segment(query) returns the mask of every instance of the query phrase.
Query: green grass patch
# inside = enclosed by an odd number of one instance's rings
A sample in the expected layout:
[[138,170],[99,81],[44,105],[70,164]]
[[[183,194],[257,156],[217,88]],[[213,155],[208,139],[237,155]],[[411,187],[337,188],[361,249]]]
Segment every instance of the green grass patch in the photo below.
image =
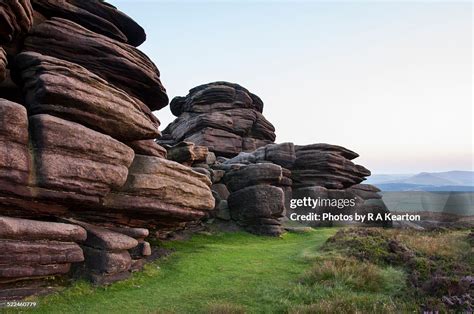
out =
[[83,282],[78,283],[62,292],[39,299],[39,305],[34,311],[45,313],[158,313],[162,312],[189,313],[213,312],[217,313],[262,312],[272,312],[279,309],[284,310],[289,288],[295,283],[300,275],[309,267],[320,246],[338,230],[335,229],[319,229],[312,232],[298,234],[288,233],[279,238],[260,237],[245,233],[231,233],[211,235],[195,235],[191,240],[179,242],[169,242],[164,245],[177,251],[165,259],[147,265],[143,272],[135,273],[131,279],[104,287],[95,288]]

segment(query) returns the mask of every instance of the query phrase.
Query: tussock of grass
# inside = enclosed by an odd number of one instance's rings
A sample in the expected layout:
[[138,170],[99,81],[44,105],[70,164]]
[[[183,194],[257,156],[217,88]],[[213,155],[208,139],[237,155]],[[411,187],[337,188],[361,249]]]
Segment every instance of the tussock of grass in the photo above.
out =
[[377,292],[392,291],[396,292],[396,288],[403,288],[405,276],[403,272],[390,267],[386,268],[382,268],[369,262],[362,262],[350,257],[342,256],[338,256],[324,259],[314,264],[310,270],[306,272],[302,280],[302,284],[313,285],[318,285],[335,286],[340,285],[353,290],[365,292]]

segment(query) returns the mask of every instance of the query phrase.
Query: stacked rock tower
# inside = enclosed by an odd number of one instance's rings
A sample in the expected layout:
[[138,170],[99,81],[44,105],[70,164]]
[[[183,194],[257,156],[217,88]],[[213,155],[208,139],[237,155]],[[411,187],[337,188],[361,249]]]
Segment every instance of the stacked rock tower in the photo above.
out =
[[304,195],[334,198],[355,197],[360,210],[386,211],[375,187],[360,184],[371,172],[351,161],[357,154],[342,147],[325,144],[299,146],[292,143],[275,144],[275,128],[263,115],[264,103],[259,97],[240,85],[221,81],[194,87],[186,97],[174,97],[169,108],[178,117],[160,134],[160,122],[153,112],[167,106],[169,100],[156,65],[136,47],[145,42],[145,32],[134,20],[102,0],[0,0],[0,247],[6,254],[0,255],[0,299],[14,299],[50,290],[49,278],[61,276],[82,276],[97,284],[106,284],[129,277],[132,271],[139,270],[152,250],[147,238],[153,235],[161,237],[209,218],[233,221],[252,233],[277,236],[283,232],[282,222],[291,211],[288,205],[292,197]]

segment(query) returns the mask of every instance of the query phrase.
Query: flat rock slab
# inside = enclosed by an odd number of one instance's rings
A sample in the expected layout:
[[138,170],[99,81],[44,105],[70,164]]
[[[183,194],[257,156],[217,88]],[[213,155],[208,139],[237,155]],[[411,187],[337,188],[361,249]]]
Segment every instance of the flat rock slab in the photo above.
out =
[[144,228],[140,228],[122,227],[108,227],[106,228],[114,232],[120,233],[133,238],[136,239],[143,239],[149,236],[149,230]]
[[67,263],[63,264],[52,264],[44,265],[40,264],[24,265],[20,264],[12,265],[0,265],[0,279],[11,278],[16,278],[14,279],[23,278],[27,278],[45,276],[50,276],[54,275],[65,274],[69,272],[71,264]]
[[5,265],[15,265],[19,264],[30,265],[43,265],[54,264],[75,263],[84,261],[84,256],[82,250],[78,244],[70,242],[61,242],[53,241],[43,242],[27,241],[5,240],[0,240],[0,251],[3,253],[0,256],[0,264]]
[[77,220],[69,219],[68,221],[76,224],[84,228],[87,232],[87,237],[83,243],[85,245],[95,248],[110,251],[118,251],[127,250],[135,247],[138,245],[138,241],[131,237],[124,234],[112,231],[102,227],[95,226],[91,224],[85,223]]
[[79,226],[72,224],[39,221],[24,219],[0,216],[0,239],[10,239],[33,240],[52,240],[70,242],[84,241],[87,237],[86,230]]

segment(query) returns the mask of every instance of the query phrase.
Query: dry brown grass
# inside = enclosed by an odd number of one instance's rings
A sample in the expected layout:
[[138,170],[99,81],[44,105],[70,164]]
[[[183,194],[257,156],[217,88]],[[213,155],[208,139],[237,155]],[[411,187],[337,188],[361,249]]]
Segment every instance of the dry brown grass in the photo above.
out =
[[454,257],[465,254],[471,250],[471,248],[465,240],[469,232],[465,230],[460,231],[440,232],[422,232],[407,230],[394,229],[385,231],[386,233],[391,234],[391,237],[403,243],[412,249],[428,255],[437,255],[447,257]]

